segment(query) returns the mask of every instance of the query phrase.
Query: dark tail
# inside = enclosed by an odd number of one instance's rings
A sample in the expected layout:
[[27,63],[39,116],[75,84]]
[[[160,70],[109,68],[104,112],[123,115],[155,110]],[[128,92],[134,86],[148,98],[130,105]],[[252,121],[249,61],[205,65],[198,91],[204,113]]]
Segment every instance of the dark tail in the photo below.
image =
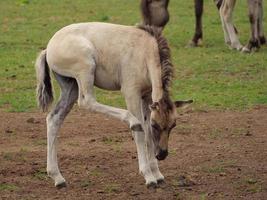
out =
[[46,50],[43,50],[38,57],[36,61],[35,67],[36,71],[37,83],[37,89],[36,91],[37,95],[37,99],[38,105],[43,111],[47,111],[50,105],[53,101],[53,92],[50,75],[49,67],[46,60]]

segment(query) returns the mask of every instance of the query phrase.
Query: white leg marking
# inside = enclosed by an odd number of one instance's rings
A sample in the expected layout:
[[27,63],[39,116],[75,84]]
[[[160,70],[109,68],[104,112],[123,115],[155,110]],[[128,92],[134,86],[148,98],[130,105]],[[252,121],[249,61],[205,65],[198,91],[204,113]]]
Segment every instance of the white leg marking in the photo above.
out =
[[133,132],[136,145],[137,149],[138,158],[139,166],[139,170],[140,172],[144,177],[146,181],[146,185],[150,185],[155,184],[157,183],[157,179],[154,176],[150,167],[149,162],[147,156],[146,146],[145,141],[145,133],[143,132]]

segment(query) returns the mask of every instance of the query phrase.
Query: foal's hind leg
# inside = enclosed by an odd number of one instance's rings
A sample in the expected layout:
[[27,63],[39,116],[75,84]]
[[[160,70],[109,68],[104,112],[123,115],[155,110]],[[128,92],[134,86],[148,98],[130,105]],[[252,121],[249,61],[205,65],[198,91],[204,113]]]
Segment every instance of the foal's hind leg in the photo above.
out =
[[57,134],[60,127],[64,119],[71,109],[73,105],[77,99],[78,95],[78,89],[76,81],[73,79],[68,78],[55,74],[55,78],[56,78],[61,88],[61,95],[60,99],[57,104],[53,109],[47,116],[47,172],[50,177],[55,181],[55,186],[60,187],[65,186],[65,180],[61,174],[58,166],[57,157]]
[[129,124],[131,130],[136,131],[142,131],[142,127],[141,124],[135,116],[127,110],[113,107],[101,104],[97,102],[93,94],[93,90],[95,77],[95,65],[93,60],[90,65],[87,67],[85,67],[85,69],[89,69],[82,72],[84,73],[77,75],[76,79],[78,83],[79,91],[79,97],[78,102],[79,106],[94,112],[99,112],[116,118],[121,120]]

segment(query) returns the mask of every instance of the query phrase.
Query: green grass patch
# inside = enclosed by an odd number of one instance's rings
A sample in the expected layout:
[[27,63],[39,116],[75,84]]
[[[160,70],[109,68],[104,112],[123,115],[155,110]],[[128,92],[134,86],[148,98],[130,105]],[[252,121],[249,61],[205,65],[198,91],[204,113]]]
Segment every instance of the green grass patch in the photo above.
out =
[[119,190],[120,186],[117,184],[107,184],[104,189],[105,192],[108,193],[114,193],[119,192]]
[[39,169],[35,172],[34,172],[33,176],[38,179],[41,180],[47,180],[48,178],[47,174],[46,169]]
[[[172,97],[176,99],[194,99],[194,109],[234,109],[243,110],[259,104],[267,104],[267,61],[266,57],[267,49],[265,45],[258,53],[246,54],[230,50],[224,43],[221,24],[217,10],[212,0],[205,2],[205,11],[203,20],[204,30],[204,47],[192,49],[184,48],[194,33],[194,20],[193,1],[185,1],[171,0],[170,8],[171,19],[164,32],[171,46],[173,62],[175,67],[175,79],[173,83]],[[36,110],[35,93],[35,72],[33,66],[37,55],[40,50],[46,47],[47,43],[56,31],[69,24],[78,22],[99,21],[129,25],[133,25],[140,21],[139,1],[125,1],[121,2],[117,0],[79,0],[75,1],[67,0],[6,0],[0,2],[0,19],[1,23],[0,32],[0,107],[7,111],[22,112]],[[242,44],[247,43],[250,33],[250,26],[248,21],[246,1],[238,1],[235,9],[234,20],[239,32]],[[109,92],[96,89],[97,100],[103,103],[119,107],[125,107],[124,101],[119,92]],[[264,10],[267,10],[267,4],[264,4]],[[57,97],[59,92],[57,87]],[[265,28],[267,24],[265,19]]]
[[92,186],[93,185],[91,181],[89,180],[85,180],[81,182],[80,185],[82,188],[86,188]]
[[17,191],[18,189],[18,187],[16,185],[8,183],[0,183],[0,191]]
[[101,173],[100,169],[95,169],[91,170],[89,173],[88,171],[88,175],[94,177],[98,177],[102,176],[102,171]]

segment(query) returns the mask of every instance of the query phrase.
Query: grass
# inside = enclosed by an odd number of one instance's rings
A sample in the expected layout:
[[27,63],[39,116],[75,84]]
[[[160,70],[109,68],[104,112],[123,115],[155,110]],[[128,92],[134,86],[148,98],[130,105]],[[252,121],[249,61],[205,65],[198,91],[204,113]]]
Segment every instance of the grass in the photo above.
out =
[[85,180],[81,182],[80,185],[82,188],[86,188],[91,186],[92,184],[93,183],[89,180]]
[[209,136],[210,139],[215,139],[213,140],[218,139],[222,137],[222,131],[221,130],[217,128],[213,128],[211,132],[210,132],[208,136]]
[[91,171],[87,174],[90,176],[95,177],[99,177],[103,174],[102,173],[99,169],[95,169]]
[[3,159],[8,161],[12,161],[14,156],[11,152],[4,152],[3,154],[2,152]]
[[119,191],[120,186],[117,184],[111,183],[113,184],[107,184],[104,189],[105,192],[108,193],[114,193],[115,191],[115,193]]
[[38,169],[38,170],[34,172],[33,177],[34,177],[39,180],[47,180],[48,178],[47,174],[46,169],[42,168],[43,169]]
[[[212,1],[205,1],[204,28],[204,47],[192,49],[184,47],[192,37],[194,29],[193,1],[185,1],[171,0],[170,8],[171,19],[164,32],[171,46],[173,61],[175,68],[175,79],[173,83],[172,96],[177,99],[187,99],[191,98],[195,100],[194,109],[246,109],[259,104],[267,104],[267,65],[266,54],[267,48],[263,47],[258,53],[246,54],[230,50],[224,43],[220,20],[216,9]],[[75,1],[67,0],[6,0],[0,2],[0,19],[1,23],[0,34],[0,107],[7,111],[14,111],[19,112],[36,110],[35,93],[35,74],[33,65],[38,52],[45,47],[47,43],[54,33],[62,27],[75,22],[94,21],[100,21],[123,24],[132,25],[140,21],[139,1],[99,0],[79,0]],[[243,44],[248,40],[250,32],[247,15],[246,1],[237,1],[234,18],[240,34],[240,39]],[[108,92],[101,90],[96,90],[97,97],[100,102],[110,105],[124,107],[124,102],[119,92]],[[264,4],[264,10],[267,10],[267,4]]]
[[247,178],[242,178],[238,181],[235,183],[234,187],[239,190],[244,191],[244,190],[249,193],[257,193],[262,192],[263,189],[262,182],[261,182],[258,180],[254,178],[250,177],[245,177]]
[[16,185],[7,183],[0,183],[0,191],[17,191],[18,189],[18,187]]
[[203,167],[202,170],[203,172],[215,174],[224,173],[225,171],[224,167],[222,166],[213,166],[211,167]]

